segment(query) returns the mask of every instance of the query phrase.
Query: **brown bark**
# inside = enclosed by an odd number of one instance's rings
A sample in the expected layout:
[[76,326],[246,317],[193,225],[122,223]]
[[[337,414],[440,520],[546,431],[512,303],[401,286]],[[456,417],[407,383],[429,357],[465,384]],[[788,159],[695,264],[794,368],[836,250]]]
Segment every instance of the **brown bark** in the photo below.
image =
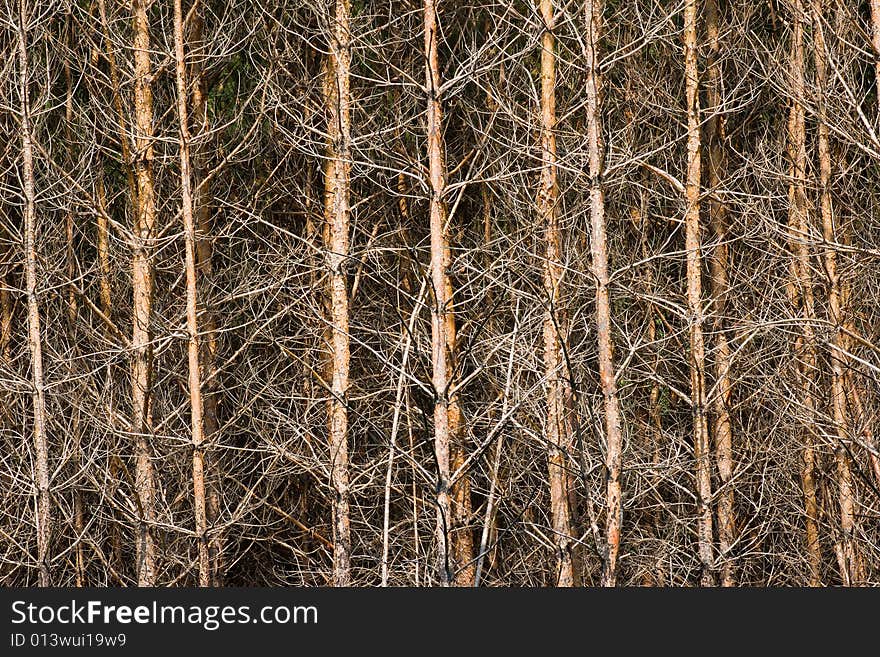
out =
[[441,80],[438,51],[438,18],[435,0],[425,0],[424,9],[427,109],[429,180],[431,190],[430,209],[431,282],[433,295],[432,315],[432,382],[434,393],[434,447],[438,473],[436,492],[437,518],[436,534],[438,579],[442,587],[453,584],[456,569],[454,548],[451,544],[452,510],[450,495],[450,473],[452,441],[457,419],[456,407],[450,400],[453,370],[449,350],[452,303],[447,269],[451,263],[448,241],[447,210],[445,201],[446,175],[444,156]]
[[[716,508],[721,585],[727,587],[736,585],[729,552],[735,539],[734,491],[732,486],[733,466],[733,440],[730,416],[732,388],[731,374],[732,356],[725,325],[729,287],[728,266],[728,227],[727,208],[714,193],[708,200],[709,223],[716,242],[710,260],[710,282],[713,305],[713,330],[715,346],[713,361],[716,391],[713,400],[714,421],[712,426],[719,483]],[[722,183],[726,171],[725,129],[722,105],[722,80],[718,19],[719,9],[718,0],[707,0],[705,8],[709,50],[707,73],[707,101],[712,110],[712,116],[706,121],[707,179],[709,189],[716,191]]]
[[586,42],[586,116],[589,163],[589,174],[591,179],[590,202],[592,268],[596,284],[596,321],[599,373],[604,403],[606,442],[606,475],[607,479],[605,545],[604,563],[601,581],[603,586],[614,586],[616,582],[622,515],[620,474],[622,441],[620,414],[613,358],[613,339],[611,329],[611,316],[604,191],[602,182],[604,150],[601,128],[602,114],[598,48],[602,29],[602,0],[587,0],[585,9],[588,26]]
[[190,164],[190,138],[187,102],[187,83],[182,4],[182,0],[174,0],[174,27],[175,77],[177,93],[177,102],[182,213],[185,241],[186,297],[186,319],[188,338],[188,378],[191,419],[192,469],[195,529],[198,553],[198,585],[204,587],[211,585],[211,566],[208,547],[206,505],[204,443],[204,409],[202,393],[198,319],[198,292],[196,262],[196,228],[193,210]]
[[547,296],[543,330],[547,409],[545,436],[548,447],[548,468],[550,491],[552,527],[556,550],[556,585],[562,587],[574,586],[572,515],[570,504],[566,458],[571,446],[571,437],[566,415],[566,404],[569,394],[568,373],[563,356],[561,338],[564,328],[564,313],[560,307],[563,270],[561,259],[561,245],[562,241],[558,212],[558,181],[556,135],[556,71],[554,26],[555,22],[553,0],[541,0],[540,9],[544,26],[541,55],[541,90],[540,115],[541,169],[537,202],[538,215],[545,232],[546,257],[543,270],[544,291]]
[[864,577],[861,561],[853,535],[855,528],[855,508],[853,484],[848,452],[845,447],[849,442],[850,423],[847,415],[845,367],[840,350],[845,339],[841,330],[843,323],[840,277],[837,268],[837,253],[834,245],[838,239],[831,190],[831,173],[832,169],[829,128],[826,115],[825,98],[828,79],[826,44],[824,34],[824,13],[821,0],[812,0],[814,60],[817,88],[820,209],[825,243],[824,262],[828,293],[829,323],[833,328],[829,358],[831,366],[831,407],[837,444],[835,452],[840,528],[837,551],[840,558],[839,568],[842,581],[847,585],[858,584]]
[[351,550],[349,504],[348,400],[350,347],[349,340],[349,300],[345,265],[349,255],[350,177],[351,158],[350,113],[350,41],[349,0],[336,0],[325,88],[328,140],[324,196],[325,227],[324,233],[329,273],[328,293],[330,310],[331,338],[331,393],[328,405],[331,485],[334,491],[333,508],[333,586],[351,586],[350,566]]
[[27,30],[29,15],[25,0],[19,2],[18,49],[18,58],[20,82],[22,175],[24,196],[25,277],[27,306],[28,344],[30,355],[33,416],[34,465],[36,497],[36,531],[38,582],[41,587],[51,586],[49,552],[52,530],[51,497],[49,472],[45,393],[43,366],[41,326],[37,289],[38,281],[36,243],[37,224],[33,149],[29,86]]
[[801,0],[795,0],[793,6],[791,56],[789,73],[791,97],[788,124],[788,141],[787,146],[790,170],[788,223],[790,246],[793,254],[792,265],[792,283],[789,287],[789,294],[793,305],[801,317],[801,334],[796,341],[795,350],[803,388],[802,405],[806,414],[801,432],[802,450],[801,484],[804,497],[805,535],[809,569],[808,582],[810,586],[821,586],[820,570],[821,556],[818,532],[818,512],[816,474],[816,459],[812,429],[815,401],[813,395],[815,372],[817,363],[813,322],[815,318],[813,286],[810,262],[806,189],[806,148],[804,100],[804,59],[803,22],[805,18]]
[[[220,510],[221,476],[220,461],[215,451],[220,438],[219,409],[219,373],[216,366],[218,348],[217,341],[217,319],[203,289],[198,299],[201,333],[200,356],[204,414],[206,485],[206,513],[210,534],[208,541],[213,586],[222,586],[224,566],[223,551],[224,541],[222,529],[217,526]],[[209,130],[207,107],[207,85],[201,61],[197,60],[190,65],[191,108],[190,117],[192,142],[190,152],[193,187],[193,207],[196,223],[196,270],[201,281],[210,281],[213,275],[213,217],[211,209],[212,194],[210,182],[207,178],[206,147],[203,141]],[[193,10],[188,41],[196,49],[203,44],[204,21],[200,12]]]
[[[454,584],[461,587],[472,587],[475,579],[474,544],[470,525],[472,512],[470,488],[470,479],[466,471],[452,481],[451,490],[452,519],[451,530],[451,537],[455,563]],[[451,471],[454,472],[461,468],[467,457],[464,428],[457,393],[449,397],[449,422]],[[450,372],[450,387],[455,384],[457,341],[456,323],[453,307],[454,290],[451,278],[447,272],[445,279],[448,308],[446,315],[446,349],[448,356],[447,366]],[[444,260],[446,273],[451,267],[451,252],[447,241]]]
[[152,372],[151,318],[153,288],[153,273],[152,252],[156,229],[156,214],[152,168],[153,152],[153,125],[149,24],[147,13],[148,0],[133,0],[134,91],[134,168],[137,194],[134,205],[136,214],[133,233],[132,276],[133,297],[132,362],[131,376],[132,400],[131,430],[135,438],[135,490],[138,506],[137,550],[136,548],[138,586],[153,586],[156,582],[156,562],[154,530],[155,516],[155,490],[151,440],[152,436],[151,397],[150,391]]
[[684,10],[685,66],[688,138],[687,143],[687,167],[685,189],[686,212],[685,217],[685,237],[687,257],[687,300],[689,316],[691,402],[692,406],[697,505],[697,534],[699,558],[702,565],[702,585],[713,585],[715,580],[713,551],[711,466],[706,409],[704,322],[701,276],[702,272],[700,210],[701,178],[701,150],[699,86],[697,59],[697,0],[686,0]]

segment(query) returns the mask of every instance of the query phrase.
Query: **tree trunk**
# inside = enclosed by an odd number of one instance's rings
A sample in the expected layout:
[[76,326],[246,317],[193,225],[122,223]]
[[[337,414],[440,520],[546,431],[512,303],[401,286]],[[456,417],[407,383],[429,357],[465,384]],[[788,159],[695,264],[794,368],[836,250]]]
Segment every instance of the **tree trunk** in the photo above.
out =
[[333,586],[351,586],[350,566],[351,550],[349,504],[348,400],[350,347],[349,342],[349,301],[345,267],[349,253],[349,208],[351,152],[350,121],[350,39],[349,0],[336,0],[325,88],[328,140],[324,196],[325,228],[324,232],[329,272],[329,297],[332,353],[331,360],[331,395],[328,405],[331,484],[334,492],[333,517]]
[[808,555],[809,574],[808,581],[810,586],[821,586],[820,564],[821,558],[818,531],[817,487],[815,478],[816,460],[812,427],[815,404],[813,393],[815,372],[817,364],[813,323],[815,319],[813,285],[810,263],[806,189],[806,147],[804,101],[804,58],[803,25],[805,18],[801,0],[794,0],[792,22],[790,77],[791,100],[788,122],[788,155],[790,167],[789,202],[788,218],[790,247],[793,253],[792,266],[792,283],[789,287],[789,294],[794,308],[801,316],[801,334],[796,341],[795,350],[803,388],[803,407],[807,417],[803,418],[801,484],[804,497],[805,525],[805,538]]
[[36,213],[36,204],[30,99],[28,79],[27,32],[29,17],[25,0],[19,3],[18,48],[18,58],[20,79],[22,172],[24,194],[25,270],[28,326],[28,345],[30,354],[33,415],[33,433],[35,460],[36,523],[38,582],[41,587],[51,586],[49,555],[52,527],[51,501],[42,348],[41,326],[37,294]]
[[719,478],[716,512],[717,519],[720,568],[720,584],[725,587],[734,586],[735,580],[729,552],[735,539],[734,491],[732,485],[733,468],[732,435],[730,408],[732,389],[731,373],[732,355],[726,332],[725,320],[729,287],[727,238],[728,234],[727,209],[717,196],[717,190],[722,184],[726,169],[725,136],[722,90],[723,79],[720,57],[719,26],[719,0],[707,0],[705,7],[709,47],[707,74],[707,100],[713,114],[706,122],[708,187],[715,192],[708,200],[709,221],[716,243],[710,261],[710,280],[713,305],[713,328],[715,347],[713,362],[716,390],[713,400],[714,419],[713,428],[716,462]]
[[618,398],[613,359],[613,345],[609,288],[609,274],[605,217],[604,187],[602,182],[604,150],[601,128],[602,121],[601,96],[598,50],[602,26],[602,0],[587,0],[585,12],[588,25],[586,44],[586,116],[589,163],[589,173],[591,180],[590,201],[592,267],[596,285],[596,322],[599,372],[605,411],[607,493],[606,498],[606,542],[601,585],[612,587],[616,582],[622,515],[620,474],[622,440]]
[[[217,319],[205,294],[204,289],[198,299],[201,332],[200,353],[204,422],[206,485],[206,513],[210,534],[208,541],[212,586],[222,586],[224,569],[223,550],[224,541],[222,529],[217,526],[220,511],[221,465],[217,447],[220,437],[219,408],[219,384],[216,363],[218,348],[216,335]],[[191,107],[190,118],[192,139],[190,152],[193,193],[193,209],[196,225],[196,268],[200,281],[210,281],[213,276],[213,222],[211,208],[211,186],[207,176],[207,146],[199,140],[209,132],[207,108],[207,85],[201,61],[197,59],[190,66]],[[204,44],[204,23],[201,12],[193,10],[188,41],[196,49]]]
[[149,25],[147,13],[148,0],[133,0],[134,90],[134,165],[136,190],[132,264],[133,305],[132,356],[132,408],[131,427],[136,443],[135,491],[138,503],[137,578],[138,586],[153,586],[156,582],[156,559],[153,529],[155,521],[155,490],[152,454],[151,380],[152,376],[151,315],[153,289],[152,252],[156,229],[156,213],[153,183],[153,125]]
[[698,67],[697,62],[697,0],[686,0],[684,10],[685,66],[688,138],[687,143],[687,169],[685,189],[686,212],[685,221],[687,264],[687,301],[689,317],[691,402],[693,418],[693,437],[696,475],[698,552],[702,567],[702,585],[713,585],[715,580],[713,551],[711,466],[707,420],[706,416],[705,353],[703,330],[701,233],[700,218],[701,171],[701,146]]
[[831,365],[831,407],[837,443],[835,453],[840,521],[839,554],[841,579],[845,585],[857,584],[864,578],[861,562],[853,536],[855,526],[854,493],[849,458],[845,445],[849,443],[850,428],[846,406],[847,392],[845,378],[845,367],[840,350],[844,337],[841,330],[843,324],[841,288],[837,267],[837,254],[834,246],[838,239],[831,192],[831,160],[830,137],[826,113],[825,98],[828,79],[826,44],[824,34],[824,13],[821,0],[812,0],[814,55],[817,88],[820,209],[825,243],[824,256],[825,273],[828,279],[828,293],[829,323],[833,328],[829,358]]
[[452,370],[449,329],[453,322],[448,274],[451,258],[448,242],[447,211],[445,200],[446,176],[444,156],[441,80],[438,51],[438,18],[435,0],[425,0],[424,6],[426,81],[428,100],[427,120],[428,138],[429,181],[431,190],[430,213],[431,282],[434,302],[432,308],[432,381],[434,392],[434,447],[438,473],[436,493],[437,517],[436,538],[437,542],[438,576],[441,586],[448,586],[453,583],[456,570],[455,553],[450,544],[451,536],[450,463],[451,445],[458,420],[457,408],[450,400]]
[[551,504],[552,527],[556,550],[556,585],[562,587],[574,587],[572,512],[570,507],[569,488],[566,460],[571,446],[571,437],[565,411],[569,388],[568,373],[563,356],[561,337],[564,333],[564,311],[560,308],[563,271],[561,259],[562,240],[558,214],[558,174],[557,170],[555,86],[556,82],[555,39],[553,31],[555,26],[553,0],[541,0],[540,9],[544,25],[541,55],[541,102],[540,113],[541,169],[537,203],[538,216],[545,231],[546,257],[543,272],[544,291],[547,296],[543,330],[547,407],[545,437],[548,447],[548,468]]
[[185,57],[182,0],[174,0],[174,27],[175,73],[177,93],[177,108],[179,128],[179,148],[182,212],[185,242],[186,298],[186,318],[188,338],[188,380],[190,399],[192,458],[192,479],[194,498],[194,514],[199,566],[198,575],[199,586],[206,587],[212,584],[212,572],[208,546],[206,506],[204,446],[205,441],[204,422],[204,408],[202,392],[198,319],[198,293],[196,263],[196,228],[193,210],[190,165],[190,139],[187,103],[187,81]]
[[[451,498],[452,514],[451,537],[456,569],[454,573],[454,585],[461,587],[472,587],[475,580],[474,546],[472,530],[470,526],[472,511],[469,475],[464,471],[451,485]],[[453,307],[454,290],[451,278],[448,273],[452,265],[451,251],[447,240],[444,259],[447,308],[446,319],[446,349],[448,356],[447,366],[450,373],[449,388],[455,384],[457,341],[456,323]],[[451,471],[455,472],[463,465],[467,457],[466,441],[458,394],[453,393],[449,398],[449,422]]]

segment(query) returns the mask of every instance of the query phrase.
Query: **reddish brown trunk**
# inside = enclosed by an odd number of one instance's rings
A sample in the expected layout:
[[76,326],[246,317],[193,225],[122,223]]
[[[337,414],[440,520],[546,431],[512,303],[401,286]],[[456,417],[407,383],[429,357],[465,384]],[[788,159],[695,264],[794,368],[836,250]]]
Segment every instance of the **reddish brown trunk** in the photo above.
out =
[[430,210],[431,256],[431,282],[434,302],[432,306],[432,381],[434,392],[434,448],[438,471],[436,500],[437,510],[437,528],[436,533],[439,582],[443,586],[453,584],[456,570],[454,547],[451,542],[453,518],[450,485],[452,443],[459,420],[457,406],[451,395],[454,374],[449,329],[453,324],[451,290],[448,271],[451,261],[448,239],[447,210],[445,201],[446,177],[444,154],[441,88],[442,83],[438,56],[439,26],[435,0],[425,0],[424,9],[426,80],[428,99],[427,123],[428,137],[429,182],[431,190]]
[[818,531],[818,513],[815,454],[813,432],[815,403],[812,391],[817,361],[813,325],[815,317],[813,287],[810,260],[806,189],[806,147],[804,101],[804,58],[803,23],[805,19],[801,0],[794,0],[790,69],[790,86],[791,96],[788,123],[788,142],[787,146],[790,170],[788,225],[790,248],[792,252],[792,282],[788,289],[792,304],[801,319],[801,334],[795,342],[795,353],[801,378],[803,395],[802,400],[805,416],[801,421],[803,426],[800,432],[802,447],[801,481],[804,503],[805,538],[808,556],[808,582],[810,586],[821,586],[820,566],[821,558]]
[[847,585],[860,583],[864,576],[861,560],[853,535],[855,528],[855,505],[851,468],[846,446],[850,441],[849,434],[850,428],[846,405],[847,391],[845,381],[845,367],[840,350],[845,340],[842,331],[843,320],[840,278],[837,269],[837,254],[834,245],[838,238],[831,191],[831,175],[832,169],[829,128],[826,113],[825,96],[828,79],[826,44],[824,34],[824,13],[821,0],[812,0],[813,35],[817,90],[820,208],[824,239],[827,245],[824,251],[824,263],[828,284],[829,323],[833,328],[829,358],[831,365],[831,408],[837,442],[835,453],[838,493],[840,532],[837,549],[841,579]]
[[622,517],[621,488],[620,484],[622,439],[618,397],[613,359],[613,346],[611,308],[609,286],[610,281],[607,248],[604,189],[602,182],[604,151],[602,132],[601,86],[598,49],[602,26],[602,2],[598,0],[587,0],[585,9],[588,26],[586,45],[586,90],[587,94],[586,115],[589,162],[589,174],[591,179],[590,200],[592,269],[596,285],[596,321],[599,373],[604,405],[606,444],[606,506],[605,551],[601,585],[611,587],[616,584]]
[[135,490],[138,505],[137,556],[137,580],[139,586],[153,586],[156,582],[156,561],[154,532],[155,514],[155,491],[152,452],[151,382],[152,370],[151,322],[153,277],[152,252],[156,229],[156,214],[153,184],[153,125],[149,25],[146,0],[134,0],[133,8],[135,156],[134,165],[137,192],[135,202],[136,215],[133,233],[132,278],[133,293],[132,368],[131,372],[132,400],[131,430],[135,438]]
[[689,317],[691,398],[693,422],[692,434],[695,460],[697,504],[697,536],[699,557],[702,567],[702,585],[713,585],[715,579],[713,550],[711,464],[706,409],[704,322],[701,276],[702,272],[700,211],[701,179],[701,146],[698,67],[697,62],[697,11],[696,0],[686,0],[684,9],[685,65],[688,139],[687,144],[687,167],[685,189],[686,212],[685,217],[685,245],[687,253],[687,298]]
[[331,393],[328,405],[331,484],[334,490],[333,523],[334,548],[333,577],[334,586],[347,586],[351,584],[350,566],[351,550],[349,504],[348,402],[350,345],[349,340],[349,298],[345,267],[349,252],[349,209],[351,150],[350,125],[350,49],[349,0],[336,0],[330,45],[325,92],[328,133],[328,156],[325,167],[325,226],[324,233],[329,273],[328,296],[332,331],[330,337],[332,354],[330,363]]
[[548,467],[550,491],[552,528],[556,551],[556,585],[562,587],[574,586],[572,517],[566,459],[571,447],[571,437],[566,415],[566,408],[569,395],[568,373],[563,356],[561,337],[564,333],[564,313],[561,307],[563,270],[561,249],[562,240],[558,214],[558,181],[556,135],[556,71],[553,0],[541,0],[540,9],[544,25],[542,40],[540,77],[541,81],[540,134],[542,163],[537,201],[537,211],[545,233],[546,256],[543,273],[543,280],[546,306],[543,327],[545,380],[547,400],[547,414],[545,426],[545,437],[548,448]]
[[205,482],[204,434],[204,411],[201,378],[198,315],[198,292],[196,262],[196,227],[194,218],[190,166],[190,139],[187,100],[187,83],[182,4],[181,0],[174,0],[174,39],[178,124],[182,213],[185,240],[186,300],[186,319],[188,338],[188,380],[190,399],[192,458],[192,475],[195,527],[198,556],[198,585],[204,587],[211,585],[211,567],[208,547]]
[[707,99],[713,115],[706,122],[708,187],[715,192],[708,200],[709,221],[716,243],[710,259],[710,279],[713,304],[713,329],[715,345],[713,364],[716,391],[713,399],[715,456],[719,479],[716,508],[721,585],[727,587],[735,585],[730,549],[735,539],[734,492],[732,485],[733,469],[733,440],[730,416],[732,385],[731,375],[732,355],[725,327],[729,286],[728,271],[728,228],[727,209],[717,196],[717,190],[722,185],[726,166],[724,118],[722,114],[723,101],[721,93],[723,85],[721,64],[718,19],[718,0],[707,0],[705,7],[709,47],[709,58],[707,72]]

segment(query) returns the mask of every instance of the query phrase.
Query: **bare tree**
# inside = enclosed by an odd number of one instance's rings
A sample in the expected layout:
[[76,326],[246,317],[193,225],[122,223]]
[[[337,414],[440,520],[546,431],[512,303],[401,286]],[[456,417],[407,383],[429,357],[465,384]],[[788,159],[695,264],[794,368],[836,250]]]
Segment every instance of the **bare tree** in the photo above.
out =
[[135,480],[138,509],[137,562],[137,581],[139,586],[151,586],[155,584],[157,566],[154,531],[155,515],[155,489],[153,459],[151,443],[152,433],[151,388],[153,361],[153,350],[151,330],[153,297],[153,272],[152,253],[156,230],[156,213],[152,162],[153,158],[153,106],[151,84],[151,55],[147,3],[143,0],[136,0],[133,4],[132,22],[134,61],[134,150],[132,154],[134,164],[136,187],[132,264],[133,310],[131,386],[132,404],[131,430],[135,440],[136,469]]
[[331,482],[334,491],[333,526],[333,582],[335,586],[349,586],[351,582],[350,568],[351,548],[349,506],[349,449],[347,432],[350,355],[349,348],[349,302],[345,267],[349,257],[349,208],[351,152],[350,85],[350,8],[348,0],[336,0],[330,38],[330,53],[327,64],[327,77],[325,88],[328,141],[324,188],[325,210],[325,244],[329,274],[328,291],[332,331],[331,386],[328,408]]
[[192,476],[194,503],[195,529],[199,556],[198,560],[199,586],[211,585],[211,568],[207,532],[204,445],[205,441],[204,410],[201,376],[199,323],[198,318],[198,293],[196,259],[196,224],[194,219],[190,156],[190,135],[187,102],[188,90],[182,4],[181,0],[174,0],[174,34],[175,74],[177,93],[177,109],[179,128],[179,146],[182,212],[185,242],[186,294],[186,319],[188,338],[188,379],[190,402],[192,445]]
[[615,586],[622,520],[621,487],[620,483],[622,438],[619,405],[613,357],[612,321],[609,288],[610,281],[607,248],[604,189],[602,184],[603,148],[601,128],[602,118],[598,52],[602,25],[602,3],[589,0],[585,9],[588,28],[586,39],[586,54],[587,94],[586,117],[591,185],[590,200],[592,268],[596,283],[596,322],[598,346],[599,377],[601,382],[605,417],[607,483],[606,502],[606,540],[602,579],[603,586]]
[[829,358],[831,365],[831,406],[837,444],[835,450],[841,535],[835,545],[842,579],[848,586],[863,579],[862,567],[853,539],[855,524],[852,474],[847,449],[850,428],[847,413],[847,392],[845,382],[844,363],[841,358],[842,321],[841,294],[835,246],[837,241],[831,185],[832,163],[829,128],[825,108],[825,95],[828,82],[827,47],[824,34],[824,13],[821,0],[811,0],[813,43],[813,56],[816,73],[818,128],[818,140],[820,208],[823,236],[826,246],[823,253],[825,273],[828,279],[828,291],[829,323],[833,328]]
[[809,585],[821,586],[820,564],[821,560],[818,527],[818,513],[816,474],[816,462],[812,418],[816,406],[813,394],[815,372],[817,362],[813,324],[815,317],[813,285],[810,261],[809,229],[806,190],[806,146],[804,97],[804,50],[803,25],[806,18],[801,1],[797,0],[793,3],[789,79],[791,90],[787,146],[790,168],[788,224],[791,248],[794,256],[792,260],[792,282],[788,288],[795,310],[800,313],[802,332],[795,344],[795,351],[801,376],[804,412],[806,416],[801,434],[802,452],[801,482],[804,498],[805,536],[809,559]]
[[563,355],[562,338],[564,334],[564,311],[561,307],[563,270],[561,259],[562,239],[559,223],[559,202],[556,133],[556,67],[554,30],[555,24],[553,0],[541,0],[540,9],[543,22],[540,77],[541,83],[540,119],[541,169],[537,203],[538,215],[545,232],[546,257],[543,269],[543,280],[546,306],[544,316],[544,364],[547,405],[545,436],[549,450],[548,455],[553,539],[556,548],[557,568],[556,582],[558,586],[569,587],[574,585],[572,516],[569,501],[569,479],[566,461],[571,445],[566,409],[570,390],[567,382],[569,377]]
[[699,555],[702,566],[702,584],[714,585],[714,561],[713,550],[711,465],[706,407],[705,350],[703,330],[704,318],[702,291],[702,269],[700,213],[701,183],[701,141],[698,68],[697,61],[697,0],[686,0],[684,9],[685,70],[687,115],[687,164],[685,190],[685,244],[687,255],[687,299],[689,320],[691,401],[693,421],[693,443],[696,473],[697,517],[697,535]]
[[34,453],[34,483],[36,499],[37,560],[40,586],[46,587],[51,585],[50,556],[49,552],[52,533],[52,517],[44,371],[43,366],[43,342],[38,295],[37,216],[34,171],[34,154],[29,84],[28,45],[27,36],[31,15],[25,0],[20,0],[17,28],[21,129],[21,162],[24,199],[24,240],[27,307],[28,344],[30,356],[32,410]]
[[451,399],[452,373],[449,349],[453,336],[449,335],[450,317],[452,300],[449,296],[450,284],[448,279],[451,254],[448,242],[447,208],[444,197],[446,190],[446,170],[444,158],[442,99],[441,92],[442,85],[438,49],[439,20],[435,0],[425,0],[423,13],[426,72],[426,91],[428,100],[427,121],[428,137],[427,142],[431,196],[430,205],[431,283],[433,295],[432,315],[432,378],[434,401],[434,448],[437,467],[437,486],[436,490],[437,522],[436,534],[439,583],[445,587],[453,582],[455,571],[454,554],[451,550],[450,533],[452,520],[450,496],[450,443],[455,422]]
[[725,315],[728,309],[727,298],[729,286],[729,257],[727,208],[718,195],[719,188],[724,184],[726,161],[723,104],[723,78],[719,29],[719,4],[717,0],[708,0],[705,6],[706,26],[709,49],[706,80],[708,109],[711,113],[705,122],[707,162],[707,185],[712,194],[708,200],[709,222],[715,241],[710,260],[710,280],[713,309],[714,354],[713,365],[715,379],[713,399],[714,420],[712,434],[714,439],[719,483],[716,509],[720,566],[720,582],[722,586],[731,586],[735,584],[730,552],[735,536],[733,473],[733,442],[730,413],[732,393],[732,355],[725,324]]

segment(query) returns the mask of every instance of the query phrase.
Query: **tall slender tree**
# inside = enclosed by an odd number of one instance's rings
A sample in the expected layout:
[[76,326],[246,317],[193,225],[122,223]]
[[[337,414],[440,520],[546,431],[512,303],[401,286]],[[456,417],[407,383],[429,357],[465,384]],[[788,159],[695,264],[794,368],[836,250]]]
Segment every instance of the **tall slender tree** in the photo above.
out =
[[726,328],[726,315],[728,307],[729,275],[728,219],[726,206],[719,197],[719,188],[723,185],[727,160],[725,142],[725,120],[722,91],[723,87],[723,76],[719,30],[719,0],[705,0],[705,17],[709,48],[706,75],[707,101],[711,114],[705,121],[707,186],[711,193],[708,202],[708,218],[715,242],[710,259],[710,285],[712,300],[714,350],[712,367],[715,379],[712,408],[714,413],[712,432],[715,448],[715,458],[719,480],[716,509],[721,585],[727,587],[735,584],[730,552],[735,536],[733,473],[733,440],[730,413],[732,390],[731,370],[733,359]]
[[853,535],[855,528],[854,487],[848,452],[850,426],[847,411],[847,392],[845,380],[845,365],[841,351],[845,338],[842,332],[843,316],[840,276],[838,271],[836,246],[838,239],[832,194],[832,160],[829,128],[826,107],[826,96],[828,81],[828,45],[825,39],[824,10],[822,0],[811,0],[813,45],[813,57],[816,74],[817,144],[819,163],[819,207],[825,244],[823,256],[828,298],[828,320],[833,332],[830,341],[831,349],[828,357],[831,367],[831,411],[837,443],[835,453],[839,511],[840,533],[836,547],[842,581],[848,585],[860,582],[863,578],[861,561]]
[[425,0],[423,13],[424,27],[424,47],[426,66],[427,120],[427,154],[429,163],[430,209],[430,265],[433,302],[431,309],[432,325],[432,379],[434,399],[434,448],[438,477],[436,491],[437,521],[436,529],[438,576],[440,586],[448,586],[453,583],[455,570],[454,557],[450,541],[450,532],[452,520],[450,494],[450,446],[454,420],[450,418],[450,392],[452,377],[449,348],[449,317],[452,301],[449,297],[448,267],[451,263],[448,242],[448,216],[445,198],[446,186],[446,170],[444,154],[442,99],[442,83],[438,49],[439,43],[439,19],[435,0]]
[[541,0],[540,11],[543,23],[542,28],[540,74],[541,89],[540,114],[541,169],[537,199],[537,212],[545,233],[545,258],[543,272],[545,303],[543,332],[544,348],[544,370],[547,401],[547,415],[545,423],[545,437],[548,447],[548,462],[553,538],[556,549],[556,585],[563,587],[574,586],[572,511],[570,507],[569,480],[566,462],[571,446],[571,438],[566,411],[567,401],[570,396],[570,378],[564,357],[562,343],[564,332],[564,310],[561,306],[563,274],[561,229],[559,223],[559,199],[556,130],[556,83],[555,20],[553,0]]
[[790,170],[788,197],[788,224],[790,248],[793,255],[791,263],[792,279],[788,288],[793,307],[800,317],[801,332],[794,345],[801,380],[803,413],[801,435],[802,446],[801,484],[804,498],[805,536],[809,567],[808,582],[810,586],[821,586],[821,548],[819,543],[815,440],[813,432],[814,414],[816,407],[813,390],[817,360],[814,328],[815,314],[809,233],[808,203],[806,195],[806,134],[804,100],[805,96],[804,70],[805,64],[804,23],[808,16],[804,13],[802,0],[793,0],[791,20],[792,24],[789,70],[789,83],[790,91],[787,147]]
[[622,515],[620,474],[621,469],[622,432],[613,355],[612,319],[609,287],[610,283],[605,215],[604,185],[602,181],[604,153],[602,129],[601,89],[599,47],[602,29],[602,12],[603,4],[601,0],[587,0],[585,7],[587,26],[585,46],[586,52],[586,117],[589,161],[592,273],[596,282],[596,321],[599,374],[603,397],[605,418],[607,486],[606,493],[606,541],[602,580],[603,586],[614,586],[616,582]]
[[174,36],[176,99],[178,122],[182,216],[184,225],[186,285],[186,319],[188,338],[188,381],[190,400],[192,457],[192,477],[195,525],[198,555],[198,581],[200,586],[209,586],[212,582],[207,530],[204,447],[205,443],[204,410],[198,310],[198,285],[196,255],[197,226],[194,219],[190,153],[190,136],[188,110],[188,89],[182,0],[174,0]]
[[134,147],[132,154],[134,165],[136,189],[132,263],[133,309],[131,386],[132,402],[131,429],[135,442],[135,489],[138,507],[137,550],[137,581],[139,586],[152,586],[156,584],[157,567],[154,531],[155,521],[155,490],[152,442],[151,388],[153,361],[152,331],[153,279],[153,253],[156,233],[156,206],[153,175],[153,108],[150,35],[147,0],[133,0],[132,17],[134,63]]
[[[196,6],[189,12],[190,20],[184,20],[190,34],[186,39],[191,51],[198,51],[201,56],[189,58],[188,75],[190,92],[191,174],[193,190],[193,209],[196,227],[196,270],[201,281],[210,283],[213,277],[213,250],[214,228],[211,187],[208,168],[210,157],[210,127],[208,107],[208,88],[203,61],[207,44],[204,35],[204,4],[196,0]],[[219,401],[220,395],[219,372],[217,366],[218,343],[217,339],[218,319],[206,292],[208,286],[203,284],[199,297],[201,382],[203,391],[206,482],[206,519],[211,532],[208,541],[212,584],[219,587],[223,582],[223,528],[219,523],[222,484],[221,461],[218,450],[220,438]]]
[[330,35],[330,53],[328,58],[325,91],[327,123],[327,154],[324,185],[325,243],[329,273],[328,290],[331,328],[331,394],[328,406],[329,422],[330,476],[334,494],[333,509],[333,582],[335,586],[349,586],[351,581],[350,569],[351,549],[349,503],[348,395],[350,363],[349,312],[348,286],[345,269],[349,255],[350,173],[351,165],[350,80],[351,53],[350,14],[349,0],[336,0]]
[[32,413],[33,426],[35,490],[36,496],[36,532],[38,578],[39,586],[51,586],[50,555],[50,543],[52,535],[52,519],[45,389],[43,366],[42,337],[38,291],[37,218],[34,161],[33,129],[30,102],[30,78],[28,54],[28,32],[31,15],[26,0],[20,0],[17,29],[21,126],[21,164],[24,199],[24,228],[25,278],[27,304],[28,346],[30,354]]
[[704,318],[702,291],[702,264],[700,210],[701,186],[701,142],[697,28],[697,0],[686,0],[684,7],[685,72],[687,117],[687,161],[685,189],[685,243],[687,258],[687,302],[689,321],[691,402],[693,423],[692,432],[696,474],[698,552],[702,568],[701,580],[704,585],[713,585],[715,578],[715,571],[713,551],[711,460],[706,409]]

